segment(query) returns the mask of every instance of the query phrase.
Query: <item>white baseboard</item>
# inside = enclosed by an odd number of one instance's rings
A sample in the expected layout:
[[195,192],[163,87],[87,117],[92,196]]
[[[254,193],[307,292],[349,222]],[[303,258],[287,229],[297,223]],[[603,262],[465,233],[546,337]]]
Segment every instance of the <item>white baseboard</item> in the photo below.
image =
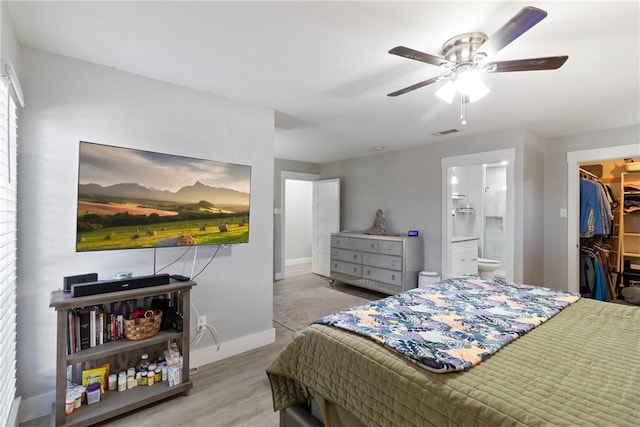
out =
[[51,415],[52,411],[52,405],[55,401],[55,390],[47,393],[36,396],[30,398],[22,399],[18,414],[18,419],[19,423],[22,423],[40,418],[44,416]]
[[212,345],[204,348],[190,350],[190,367],[193,368],[201,366],[234,356],[235,355],[267,345],[275,342],[275,328],[271,328],[264,331],[240,338],[220,343],[220,348],[218,351],[216,345]]
[[[213,345],[198,349],[191,350],[190,355],[190,367],[193,368],[218,361],[275,342],[275,328],[271,328],[251,335],[221,343],[219,351],[216,350],[217,346]],[[55,390],[51,392],[25,399],[21,402],[18,415],[18,419],[20,423],[33,420],[51,414],[52,403],[55,402]]]
[[284,263],[286,267],[287,266],[300,265],[305,264],[309,264],[313,261],[311,257],[302,257],[304,258],[289,259],[285,259]]

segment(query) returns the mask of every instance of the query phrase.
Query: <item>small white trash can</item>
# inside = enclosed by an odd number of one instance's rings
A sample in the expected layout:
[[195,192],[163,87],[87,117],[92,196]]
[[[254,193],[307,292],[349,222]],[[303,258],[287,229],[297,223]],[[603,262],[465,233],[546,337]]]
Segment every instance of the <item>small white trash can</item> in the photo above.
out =
[[420,271],[418,279],[418,288],[424,288],[432,284],[436,283],[440,281],[440,275],[438,272]]

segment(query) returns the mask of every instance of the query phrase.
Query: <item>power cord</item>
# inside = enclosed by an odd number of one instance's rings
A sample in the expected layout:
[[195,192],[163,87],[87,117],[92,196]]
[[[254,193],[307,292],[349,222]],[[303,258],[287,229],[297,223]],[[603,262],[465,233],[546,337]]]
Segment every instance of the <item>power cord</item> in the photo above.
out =
[[156,274],[162,271],[171,266],[187,255],[187,253],[191,250],[192,246],[189,246],[184,253],[171,262],[167,265],[163,267],[158,270],[156,270],[156,249],[158,248],[154,248],[154,257],[153,266],[154,274]]
[[[218,244],[216,249],[214,253],[212,255],[210,259],[200,271],[194,275],[192,273],[192,278],[190,279],[194,280],[197,277],[202,273],[203,273],[205,269],[209,266],[216,256],[220,249],[223,245]],[[195,258],[194,260],[194,267],[195,265]],[[197,246],[196,249],[197,251]]]
[[199,319],[202,318],[201,317],[192,300],[191,305],[193,310],[196,315],[196,326],[190,329],[190,335],[191,337],[190,342],[190,346],[196,346],[201,341],[205,331],[208,331],[211,335],[216,345],[216,351],[219,351],[220,347],[220,339],[217,331],[214,326],[207,323],[200,323]]

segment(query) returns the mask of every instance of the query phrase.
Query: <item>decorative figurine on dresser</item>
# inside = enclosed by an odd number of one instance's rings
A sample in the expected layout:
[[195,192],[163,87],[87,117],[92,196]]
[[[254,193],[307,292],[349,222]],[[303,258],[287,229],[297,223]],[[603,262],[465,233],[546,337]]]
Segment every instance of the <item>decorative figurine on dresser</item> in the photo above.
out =
[[385,223],[386,221],[383,215],[383,210],[379,209],[376,212],[374,222],[372,226],[366,232],[366,234],[373,235],[386,235]]

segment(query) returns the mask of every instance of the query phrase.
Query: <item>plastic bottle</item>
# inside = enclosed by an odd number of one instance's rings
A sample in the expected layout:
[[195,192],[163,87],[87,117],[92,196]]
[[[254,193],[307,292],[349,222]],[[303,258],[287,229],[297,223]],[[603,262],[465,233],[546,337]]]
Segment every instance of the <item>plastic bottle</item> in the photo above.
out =
[[149,367],[150,362],[149,362],[147,353],[141,355],[141,359],[136,366],[136,371],[139,372],[147,372]]
[[139,371],[140,377],[138,380],[138,386],[144,386],[148,385],[147,371],[141,371],[140,373]]
[[113,391],[117,390],[117,375],[115,374],[110,374],[108,378],[108,389],[109,391]]
[[118,378],[118,391],[125,391],[127,388],[127,382],[126,373],[127,372],[123,371],[119,373]]

